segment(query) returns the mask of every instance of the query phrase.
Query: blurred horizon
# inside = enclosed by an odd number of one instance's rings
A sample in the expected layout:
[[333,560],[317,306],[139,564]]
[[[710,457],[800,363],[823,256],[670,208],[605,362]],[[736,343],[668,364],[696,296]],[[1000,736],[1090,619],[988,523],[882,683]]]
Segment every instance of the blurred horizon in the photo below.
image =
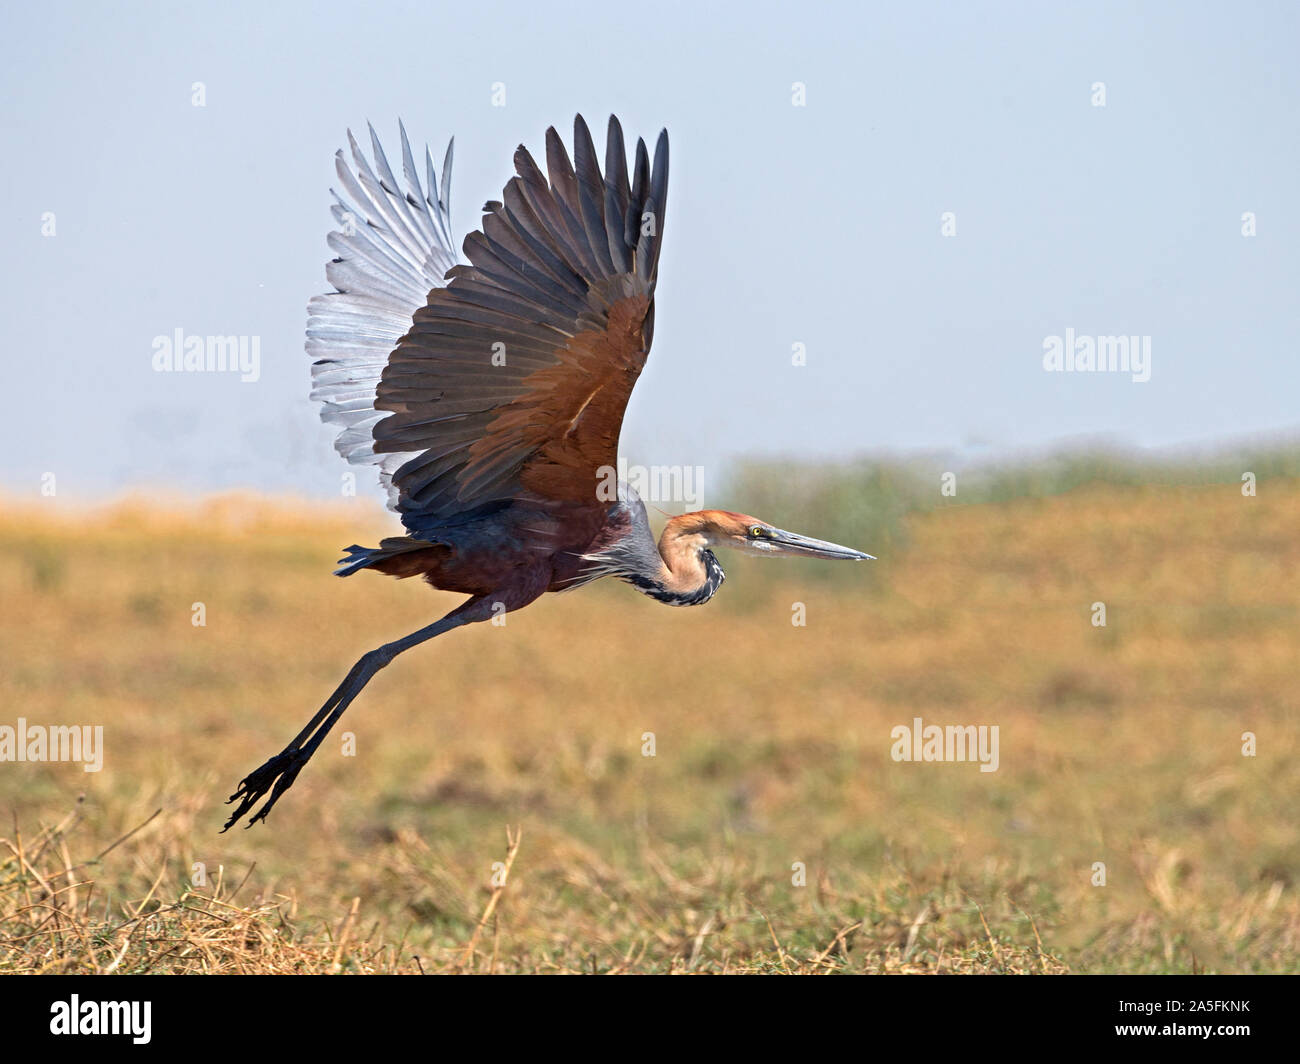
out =
[[[942,503],[980,503],[1057,494],[1086,484],[1186,486],[1235,483],[1248,471],[1259,477],[1300,477],[1300,431],[1289,433],[1259,433],[1163,447],[1132,448],[1113,438],[1083,437],[1044,446],[984,455],[920,448],[909,451],[876,451],[828,459],[757,453],[736,456],[715,475],[697,467],[695,488],[704,498],[658,497],[639,491],[655,515],[743,502],[747,493],[776,498],[786,489],[792,502],[816,491],[841,491],[885,475],[907,494],[907,509],[927,509]],[[309,492],[236,484],[190,489],[184,485],[143,481],[70,496],[65,492],[42,493],[39,482],[33,490],[0,483],[0,506],[30,503],[62,509],[97,509],[141,503],[157,508],[182,510],[210,503],[246,498],[286,507],[297,504],[329,510],[355,509],[382,519],[396,521],[377,485],[367,484],[367,470],[346,465],[335,456],[340,467],[357,472],[355,494]],[[957,493],[943,493],[941,479],[950,470],[961,478]]]

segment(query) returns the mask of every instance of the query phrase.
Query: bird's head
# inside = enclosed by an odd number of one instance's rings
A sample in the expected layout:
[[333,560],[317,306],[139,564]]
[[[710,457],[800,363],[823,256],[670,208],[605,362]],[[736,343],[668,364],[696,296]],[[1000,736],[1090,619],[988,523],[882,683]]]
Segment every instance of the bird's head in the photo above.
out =
[[766,557],[791,556],[846,560],[874,560],[873,556],[847,547],[780,529],[758,518],[727,511],[706,510],[688,513],[671,519],[665,531],[665,539],[670,535],[680,544],[706,549],[725,546],[748,554]]

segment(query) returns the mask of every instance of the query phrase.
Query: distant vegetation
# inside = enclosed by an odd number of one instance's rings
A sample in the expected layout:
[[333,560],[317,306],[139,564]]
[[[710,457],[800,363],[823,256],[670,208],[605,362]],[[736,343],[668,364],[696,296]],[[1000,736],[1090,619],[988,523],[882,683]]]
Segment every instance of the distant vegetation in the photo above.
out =
[[[882,557],[906,547],[905,517],[943,507],[1049,497],[1089,486],[1133,487],[1241,484],[1243,472],[1253,472],[1257,479],[1300,478],[1300,443],[1271,442],[1253,447],[1242,445],[1201,452],[1132,452],[1102,448],[1030,456],[1018,461],[970,462],[942,455],[868,458],[838,464],[752,459],[738,464],[708,505],[741,508],[791,529],[856,546]],[[955,495],[944,495],[940,490],[946,473],[955,473]],[[825,567],[812,574],[817,579],[835,579],[833,568]]]

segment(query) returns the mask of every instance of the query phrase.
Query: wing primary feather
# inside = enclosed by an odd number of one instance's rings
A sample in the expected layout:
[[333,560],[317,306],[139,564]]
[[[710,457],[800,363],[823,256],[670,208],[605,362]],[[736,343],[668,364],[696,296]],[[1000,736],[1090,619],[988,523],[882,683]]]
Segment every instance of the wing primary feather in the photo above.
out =
[[578,201],[577,183],[572,164],[561,138],[553,126],[546,132],[547,170],[555,201],[570,237],[570,241],[588,275],[600,276],[600,268],[588,243],[584,227],[580,219],[580,207]]
[[643,139],[638,138],[635,158],[633,182],[631,196],[625,220],[624,238],[628,248],[636,248],[639,241],[639,234],[642,222],[641,216],[649,182],[649,165],[647,149]]
[[442,195],[439,203],[443,213],[449,215],[450,207],[450,180],[452,171],[454,152],[454,137],[449,140],[444,159],[442,177]]
[[612,259],[618,271],[630,271],[632,267],[630,249],[625,239],[624,227],[630,195],[624,137],[622,129],[616,117],[611,114],[608,127],[605,166],[605,219],[607,242]]
[[387,193],[389,202],[394,205],[396,218],[404,231],[402,235],[407,242],[416,248],[420,247],[423,242],[424,233],[389,164],[373,125],[367,123],[370,135],[375,164],[378,169],[382,190]]
[[608,277],[616,272],[609,250],[604,217],[604,182],[598,166],[595,149],[588,126],[580,114],[574,119],[574,162],[579,205],[588,243],[603,274]]
[[[364,218],[365,223],[378,227],[377,219],[383,222],[388,234],[395,238],[393,242],[394,250],[404,251],[414,265],[421,262],[423,254],[417,242],[413,240],[397,209],[392,206],[393,196],[387,195],[381,181],[375,174],[356,141],[349,130],[348,138],[357,172],[354,176],[345,165],[339,169],[340,179],[361,207],[368,207],[377,216]],[[400,193],[395,197],[400,201]]]
[[[539,222],[539,231],[547,237],[556,254],[575,277],[581,279],[584,268],[583,259],[571,237],[561,204],[528,151],[521,146],[514,155],[518,177],[511,182]],[[584,294],[586,290],[585,282],[580,281]]]
[[432,243],[434,239],[434,226],[429,202],[420,184],[419,175],[415,165],[408,138],[404,125],[399,118],[399,128],[402,152],[403,175],[407,185],[406,200],[414,210],[414,215],[423,236]]
[[663,231],[666,219],[666,206],[669,163],[669,148],[667,130],[661,130],[655,148],[653,172],[651,177],[649,198],[653,203],[655,218],[654,235],[652,239],[653,250],[650,277],[655,278],[661,243],[660,235]]

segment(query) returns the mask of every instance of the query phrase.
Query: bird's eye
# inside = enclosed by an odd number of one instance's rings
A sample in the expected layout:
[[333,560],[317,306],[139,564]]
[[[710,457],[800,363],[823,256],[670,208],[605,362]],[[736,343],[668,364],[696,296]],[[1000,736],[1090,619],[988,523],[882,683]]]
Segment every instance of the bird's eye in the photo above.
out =
[[753,537],[758,538],[766,535],[766,530],[761,526],[756,525],[751,527],[749,531],[752,538]]

